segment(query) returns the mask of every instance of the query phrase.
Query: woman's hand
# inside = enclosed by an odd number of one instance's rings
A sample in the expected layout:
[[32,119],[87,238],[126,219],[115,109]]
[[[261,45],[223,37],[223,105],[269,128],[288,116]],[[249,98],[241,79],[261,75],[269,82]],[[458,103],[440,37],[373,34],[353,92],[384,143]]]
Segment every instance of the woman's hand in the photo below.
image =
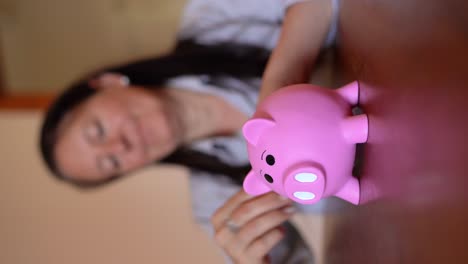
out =
[[246,263],[251,264],[264,263],[268,263],[267,254],[284,236],[284,231],[281,224],[290,218],[294,212],[294,208],[291,201],[272,192],[260,196],[254,197],[250,196],[241,190],[232,197],[220,208],[215,213],[212,218],[212,223],[215,230],[215,240],[229,256],[233,259],[235,263]]
[[90,80],[89,80],[88,84],[93,88],[97,89],[100,88],[113,87],[117,86],[120,87],[124,87],[128,86],[130,82],[127,76],[121,74],[115,73],[107,72],[101,74],[94,78]]

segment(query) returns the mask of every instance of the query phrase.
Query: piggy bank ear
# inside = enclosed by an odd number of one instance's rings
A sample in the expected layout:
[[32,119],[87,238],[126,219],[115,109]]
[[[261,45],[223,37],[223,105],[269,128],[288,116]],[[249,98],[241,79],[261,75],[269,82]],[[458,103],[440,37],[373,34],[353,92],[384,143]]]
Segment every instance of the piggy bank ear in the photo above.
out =
[[276,124],[273,120],[261,118],[254,118],[246,122],[243,126],[243,134],[247,141],[251,144],[255,146],[257,143],[262,134],[268,129],[274,126]]
[[243,183],[243,188],[245,192],[249,194],[254,196],[269,192],[271,189],[264,183],[259,179],[253,170],[251,170],[246,177]]

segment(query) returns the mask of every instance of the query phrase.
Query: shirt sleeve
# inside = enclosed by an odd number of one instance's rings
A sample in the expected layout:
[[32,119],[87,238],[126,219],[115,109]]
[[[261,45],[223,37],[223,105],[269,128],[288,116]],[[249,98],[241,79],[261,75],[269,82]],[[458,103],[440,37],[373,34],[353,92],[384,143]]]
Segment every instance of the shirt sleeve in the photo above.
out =
[[[211,218],[215,211],[219,208],[232,196],[241,188],[231,182],[225,177],[218,175],[196,170],[191,170],[190,183],[190,189],[192,210],[192,214],[197,224],[212,238],[214,234],[214,230],[211,222]],[[224,253],[222,249],[218,247],[225,260],[225,264],[233,263],[229,257]]]
[[286,9],[290,6],[299,2],[312,1],[310,0],[281,0],[282,3],[283,1],[283,7]]
[[274,47],[277,41],[281,27],[281,23],[284,16],[284,8],[280,0],[254,0],[244,1],[222,0],[190,0],[184,10],[178,37],[181,39],[195,39],[198,43],[205,44],[212,44],[222,42],[230,42],[253,45],[270,49]]

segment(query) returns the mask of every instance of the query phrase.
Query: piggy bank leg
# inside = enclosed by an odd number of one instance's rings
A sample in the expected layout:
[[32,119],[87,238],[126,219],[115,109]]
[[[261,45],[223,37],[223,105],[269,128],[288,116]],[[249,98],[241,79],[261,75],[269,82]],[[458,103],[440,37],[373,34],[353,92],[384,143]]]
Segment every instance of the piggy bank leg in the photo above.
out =
[[350,83],[336,90],[337,93],[346,101],[351,105],[353,106],[358,104],[359,98],[359,86],[357,81]]
[[355,177],[350,176],[350,178],[347,182],[338,193],[335,194],[335,196],[340,198],[353,204],[358,205],[360,200],[360,188],[358,179],[354,178]]
[[342,130],[344,134],[345,139],[350,143],[354,144],[359,143],[363,143],[367,142],[368,136],[368,118],[366,114],[359,115],[347,117],[343,122],[342,125]]

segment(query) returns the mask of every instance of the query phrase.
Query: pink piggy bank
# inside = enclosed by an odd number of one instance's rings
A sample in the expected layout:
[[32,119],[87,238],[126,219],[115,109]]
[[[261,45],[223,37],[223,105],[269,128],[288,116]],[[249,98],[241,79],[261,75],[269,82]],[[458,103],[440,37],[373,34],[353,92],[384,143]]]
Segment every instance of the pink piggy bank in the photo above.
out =
[[359,86],[356,81],[336,90],[333,90],[307,84],[292,85],[275,92],[259,105],[255,114],[243,127],[243,134],[248,144],[248,154],[252,169],[245,178],[243,188],[248,194],[257,195],[268,192],[272,190],[281,195],[303,204],[314,204],[324,197],[335,196],[357,205],[360,198],[359,180],[352,176],[356,143],[363,143],[367,141],[368,133],[368,120],[366,114],[352,115],[352,106],[358,103]]

